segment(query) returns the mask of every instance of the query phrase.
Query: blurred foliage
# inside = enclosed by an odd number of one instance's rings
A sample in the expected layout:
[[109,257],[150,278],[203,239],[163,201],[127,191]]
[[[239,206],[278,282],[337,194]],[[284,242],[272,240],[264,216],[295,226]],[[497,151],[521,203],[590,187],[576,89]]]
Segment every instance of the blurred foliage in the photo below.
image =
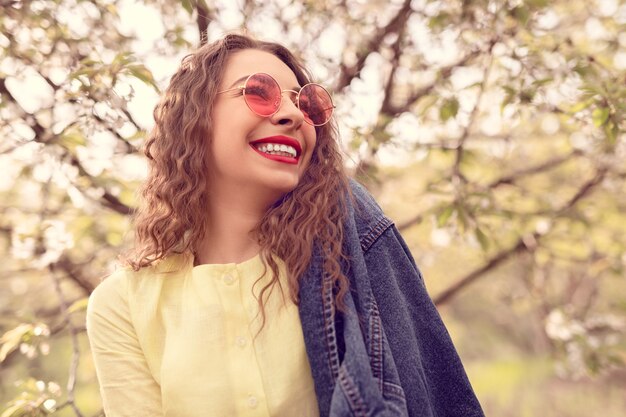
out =
[[265,39],[275,39],[298,51],[320,81],[333,88],[349,169],[374,192],[407,239],[455,340],[488,416],[546,416],[623,415],[626,349],[626,214],[626,0],[444,0],[436,1],[282,0],[273,2],[188,0],[38,0],[0,0],[0,164],[4,169],[0,181],[0,403],[5,405],[0,416],[87,415],[100,414],[97,385],[84,331],[84,310],[88,294],[115,265],[117,254],[133,242],[128,236],[138,183],[145,177],[145,163],[138,150],[150,125],[149,111],[182,56],[194,46],[240,28]]

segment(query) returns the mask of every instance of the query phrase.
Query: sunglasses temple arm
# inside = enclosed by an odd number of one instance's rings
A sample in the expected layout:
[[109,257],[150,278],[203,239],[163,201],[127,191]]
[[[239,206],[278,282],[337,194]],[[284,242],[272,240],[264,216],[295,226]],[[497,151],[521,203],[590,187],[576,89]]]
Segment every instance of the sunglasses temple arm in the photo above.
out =
[[235,87],[228,89],[220,91],[219,91],[215,94],[220,94],[225,93],[231,91],[244,89],[246,87],[244,86],[237,86],[239,87]]

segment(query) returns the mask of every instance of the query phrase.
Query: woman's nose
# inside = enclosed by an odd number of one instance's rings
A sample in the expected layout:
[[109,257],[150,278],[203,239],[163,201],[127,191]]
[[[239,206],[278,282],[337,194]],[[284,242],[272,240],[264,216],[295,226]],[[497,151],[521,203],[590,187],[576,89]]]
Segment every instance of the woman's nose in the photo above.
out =
[[284,125],[292,125],[297,128],[304,122],[304,115],[297,106],[293,98],[296,97],[296,92],[289,90],[285,90],[282,95],[279,109],[271,118],[273,123]]

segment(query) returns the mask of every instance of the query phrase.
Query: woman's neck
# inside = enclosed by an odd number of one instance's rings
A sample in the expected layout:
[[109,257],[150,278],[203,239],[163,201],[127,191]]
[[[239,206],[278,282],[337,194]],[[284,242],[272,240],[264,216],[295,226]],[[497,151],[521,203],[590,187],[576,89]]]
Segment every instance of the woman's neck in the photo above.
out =
[[[207,212],[206,235],[197,247],[195,264],[210,264],[239,263],[253,257],[259,252],[260,248],[256,239],[252,232],[268,208],[258,204],[258,199],[250,198],[232,191],[230,196],[222,196],[218,198],[211,198]],[[212,192],[210,195],[215,196]]]

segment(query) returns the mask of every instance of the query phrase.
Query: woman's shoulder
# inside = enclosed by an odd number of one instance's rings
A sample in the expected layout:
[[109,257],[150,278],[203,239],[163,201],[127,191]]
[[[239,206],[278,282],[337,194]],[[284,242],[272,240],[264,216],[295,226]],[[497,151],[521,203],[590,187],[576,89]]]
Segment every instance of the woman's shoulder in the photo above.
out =
[[350,189],[352,197],[351,200],[354,207],[351,211],[354,221],[362,246],[368,246],[385,230],[393,224],[393,223],[385,214],[369,191],[361,184],[354,179],[350,179]]
[[185,266],[186,258],[181,257],[181,255],[173,255],[151,266],[142,268],[136,271],[129,267],[120,268],[104,278],[91,294],[89,298],[88,310],[119,308],[126,305],[140,293],[146,296],[158,290],[161,287],[163,278],[170,278],[178,276]]
[[92,292],[89,298],[88,307],[88,315],[95,312],[109,309],[113,310],[123,305],[127,304],[128,298],[128,289],[129,281],[135,273],[129,268],[124,268],[116,271],[104,278],[96,287]]
[[367,188],[356,180],[351,178],[349,181],[350,190],[353,202],[356,210],[372,216],[384,216],[383,211]]

